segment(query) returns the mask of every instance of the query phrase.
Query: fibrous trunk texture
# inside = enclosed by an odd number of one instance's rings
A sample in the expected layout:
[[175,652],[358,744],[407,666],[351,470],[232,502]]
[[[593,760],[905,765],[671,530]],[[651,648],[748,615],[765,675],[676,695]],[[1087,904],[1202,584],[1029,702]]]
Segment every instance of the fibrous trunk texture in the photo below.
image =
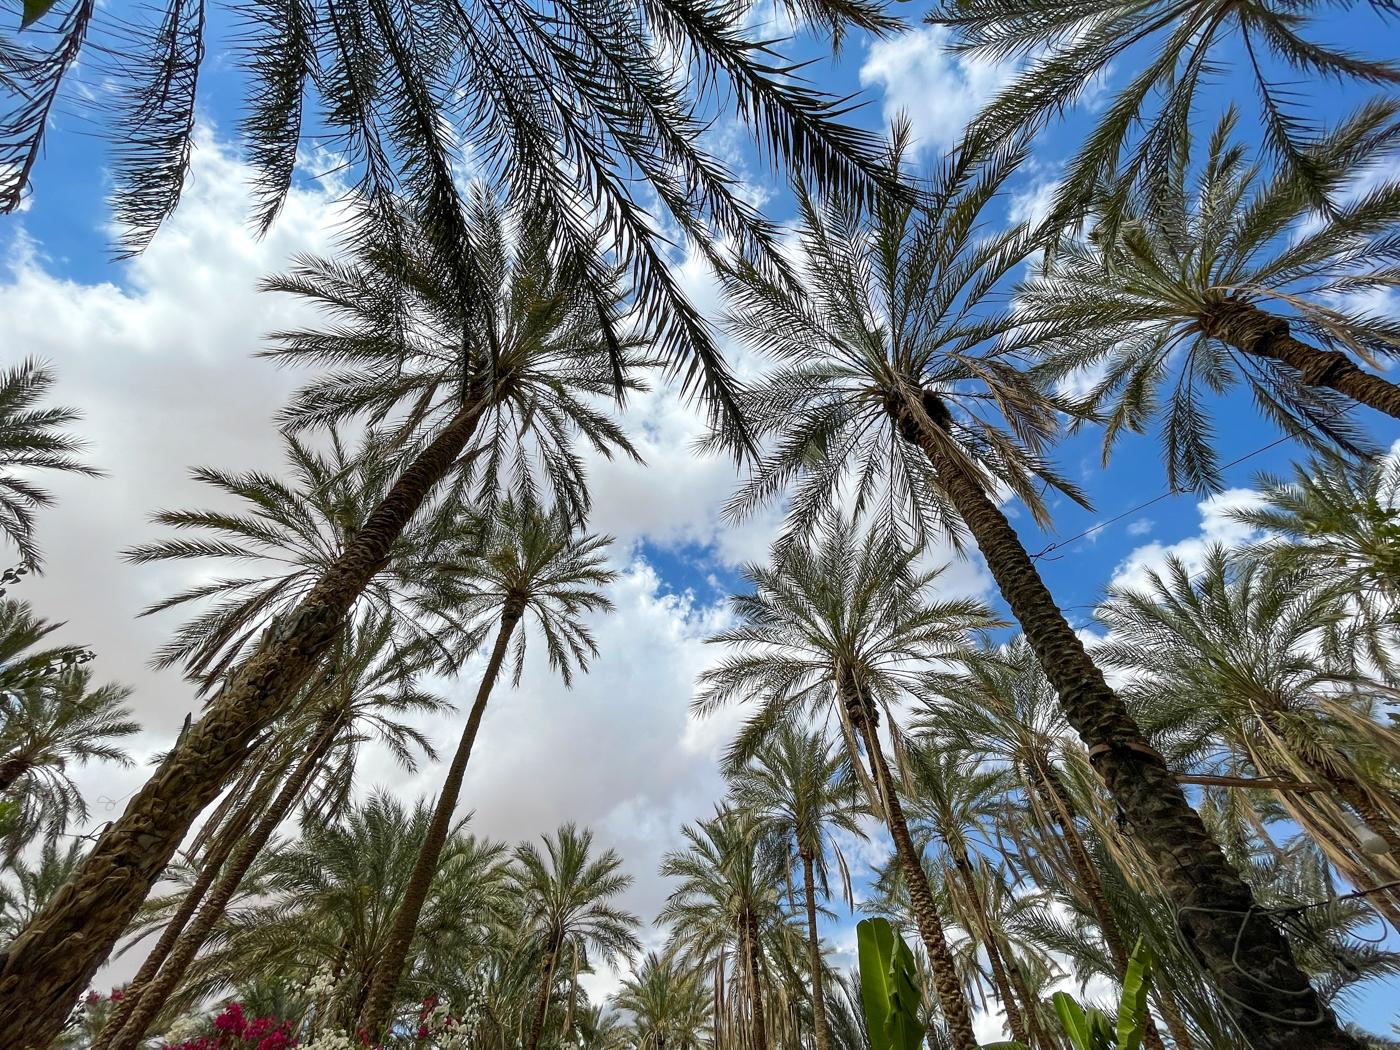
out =
[[853,720],[858,722],[886,810],[887,825],[895,845],[901,873],[933,972],[935,989],[942,1014],[956,1050],[977,1050],[978,1044],[972,1028],[970,1013],[944,933],[942,923],[917,850],[914,846],[895,788],[893,779],[876,734],[875,713],[869,704],[862,701]]
[[525,1050],[537,1050],[540,1039],[547,1010],[558,953],[561,947],[552,937],[548,944],[545,958],[543,962],[543,977],[526,1043]]
[[814,858],[805,852],[802,856],[808,932],[810,965],[812,977],[811,993],[813,1009],[813,1030],[816,1050],[829,1050],[822,979],[822,957],[817,925],[817,912],[814,870]]
[[994,984],[1006,1013],[1013,1040],[1026,1045],[1030,1045],[1030,1037],[1001,958],[1000,952],[992,930],[990,919],[977,886],[970,861],[965,852],[955,847],[954,864],[958,872],[986,950]]
[[1238,350],[1259,357],[1283,363],[1299,373],[1305,385],[1333,389],[1358,402],[1395,418],[1400,418],[1400,387],[1359,367],[1344,353],[1334,350],[1321,350],[1292,337],[1288,320],[1261,310],[1253,304],[1231,297],[1208,309],[1202,318],[1202,329]]
[[758,921],[750,910],[743,917],[743,928],[745,964],[749,974],[748,985],[750,996],[751,1050],[767,1050],[766,1020],[762,996],[761,969]]
[[949,437],[919,432],[918,437],[943,490],[975,540],[999,588],[1057,694],[1066,717],[1088,749],[1091,763],[1124,813],[1175,908],[1184,941],[1211,976],[1236,1021],[1249,1032],[1258,1050],[1307,1050],[1324,1047],[1359,1049],[1357,1041],[1342,1031],[1294,961],[1285,938],[1255,904],[1251,890],[1226,861],[1159,754],[1150,747],[1055,602],[1016,533],[1000,510],[944,443]]
[[257,745],[259,736],[287,706],[339,632],[354,601],[389,558],[391,546],[471,440],[483,403],[464,408],[410,465],[344,551],[295,610],[269,627],[255,652],[228,680],[209,708],[102,836],[74,875],[0,957],[0,1047],[47,1047],[58,1035],[72,1007],[139,908],[199,813],[212,801]]
[[516,600],[509,600],[503,609],[497,635],[474,702],[446,777],[412,875],[394,919],[394,923],[374,975],[364,1008],[360,1027],[374,1042],[386,1028],[419,919],[438,867],[440,855],[447,838],[476,736],[491,693],[505,659],[513,632],[523,615],[523,604]]
[[274,799],[237,851],[194,919],[179,937],[157,974],[140,992],[139,999],[123,1027],[110,1044],[110,1050],[134,1050],[145,1036],[147,1030],[183,978],[188,968],[237,891],[247,873],[273,833],[300,799],[310,780],[335,738],[335,725],[326,725],[320,731]]

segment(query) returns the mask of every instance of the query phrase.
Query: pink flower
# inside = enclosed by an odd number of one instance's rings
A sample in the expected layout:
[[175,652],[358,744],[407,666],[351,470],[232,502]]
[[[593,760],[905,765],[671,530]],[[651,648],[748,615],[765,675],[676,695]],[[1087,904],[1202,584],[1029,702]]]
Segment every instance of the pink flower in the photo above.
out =
[[122,1000],[124,996],[124,994],[122,990],[118,988],[114,988],[110,994],[109,999],[114,1002]]

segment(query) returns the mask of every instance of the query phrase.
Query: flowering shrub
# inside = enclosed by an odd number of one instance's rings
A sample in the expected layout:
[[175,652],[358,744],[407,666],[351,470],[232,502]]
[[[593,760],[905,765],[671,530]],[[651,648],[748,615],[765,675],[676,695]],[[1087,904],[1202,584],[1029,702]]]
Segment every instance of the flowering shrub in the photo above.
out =
[[168,1044],[163,1050],[290,1050],[298,1045],[292,1034],[291,1023],[270,1017],[262,1017],[250,1020],[244,1017],[242,1003],[229,1003],[213,1022],[215,1035],[187,1039],[177,1044]]

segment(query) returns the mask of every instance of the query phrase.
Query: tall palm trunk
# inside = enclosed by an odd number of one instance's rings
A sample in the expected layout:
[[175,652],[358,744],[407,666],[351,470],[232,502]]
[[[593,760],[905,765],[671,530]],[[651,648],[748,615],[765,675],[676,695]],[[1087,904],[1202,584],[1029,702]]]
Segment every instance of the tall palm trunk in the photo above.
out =
[[384,950],[377,965],[363,1011],[361,1027],[374,1041],[387,1025],[415,931],[437,868],[459,798],[464,775],[484,712],[507,653],[512,634],[524,614],[524,602],[513,598],[507,601],[503,609],[497,635],[472,708],[447,774],[413,872],[398,909]]
[[229,856],[240,841],[263,801],[257,798],[252,804],[244,805],[218,833],[205,854],[199,875],[181,900],[180,904],[136,974],[128,984],[123,998],[118,1000],[90,1050],[107,1050],[125,1025],[149,984],[153,980],[202,902]]
[[1040,1021],[1038,1003],[1026,983],[1019,962],[1009,952],[1005,960],[1009,977],[1020,1002],[1024,1006],[1027,1025],[1032,1041],[1029,1045],[1035,1050],[1060,1050],[1060,1043],[1047,1033]]
[[[946,435],[934,436],[912,424],[945,493],[978,545],[992,574],[1058,696],[1065,715],[1088,748],[1091,763],[1127,817],[1176,910],[1180,930],[1194,954],[1210,974],[1239,1025],[1250,1033],[1258,1050],[1311,1050],[1324,1047],[1360,1050],[1357,1040],[1343,1032],[1294,961],[1286,940],[1267,917],[1259,913],[1250,889],[1230,866],[1160,756],[1147,742],[1059,609],[1014,529],[982,488],[945,446]],[[934,406],[940,419],[948,416],[941,401]]]
[[977,888],[971,864],[965,851],[959,847],[953,847],[953,860],[969,902],[973,917],[984,943],[997,993],[1005,1009],[1013,1040],[1024,1045],[1030,1045],[1029,1033],[1008,978],[992,928],[989,916],[980,893]]
[[762,996],[761,967],[758,925],[756,917],[749,911],[744,914],[742,921],[744,962],[749,975],[751,1050],[767,1050],[766,1018]]
[[181,935],[157,974],[141,991],[139,999],[122,1029],[111,1041],[109,1050],[134,1050],[144,1037],[149,1026],[164,1006],[237,891],[245,876],[273,833],[301,798],[313,774],[334,743],[337,727],[333,721],[323,725],[271,804],[243,843],[194,919]]
[[552,988],[553,977],[561,945],[555,944],[552,937],[548,944],[543,969],[543,978],[537,998],[525,1048],[525,1050],[537,1050],[542,1032]]
[[1228,297],[1206,308],[1201,317],[1201,329],[1241,352],[1285,364],[1300,373],[1304,384],[1333,389],[1360,403],[1393,417],[1400,418],[1400,387],[1359,367],[1343,352],[1332,350],[1321,350],[1292,337],[1288,320],[1260,309],[1251,303]]
[[876,711],[862,699],[854,701],[852,719],[862,733],[886,811],[886,822],[895,846],[901,872],[920,934],[925,946],[933,972],[934,984],[941,1011],[956,1050],[977,1050],[978,1044],[973,1031],[969,1008],[956,972],[953,957],[946,940],[940,916],[923,868],[919,852],[914,846],[901,805],[895,791],[893,779],[876,734]]
[[803,851],[802,855],[811,975],[811,995],[813,1007],[813,1023],[815,1050],[829,1050],[829,1044],[824,1001],[822,969],[822,956],[817,925],[816,891],[814,876],[814,857],[809,853]]
[[141,905],[195,819],[251,753],[261,732],[283,711],[339,633],[354,602],[387,561],[393,543],[460,456],[473,436],[486,401],[471,400],[404,472],[349,545],[289,616],[280,617],[265,631],[256,651],[229,678],[200,720],[129,803],[122,816],[107,829],[77,871],[0,958],[0,1047],[48,1046],[59,1033],[70,1010]]

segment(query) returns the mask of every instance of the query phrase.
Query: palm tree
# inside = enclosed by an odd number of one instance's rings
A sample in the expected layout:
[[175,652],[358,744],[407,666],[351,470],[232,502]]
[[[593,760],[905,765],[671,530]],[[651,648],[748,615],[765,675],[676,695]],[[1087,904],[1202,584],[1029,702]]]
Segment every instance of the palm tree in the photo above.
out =
[[[1209,550],[1203,570],[1194,576],[1179,559],[1170,559],[1162,573],[1150,573],[1142,589],[1114,587],[1097,613],[1112,633],[1097,653],[1106,664],[1131,672],[1131,692],[1162,726],[1161,742],[1187,769],[1240,788],[1276,791],[1286,810],[1348,878],[1363,886],[1400,881],[1400,751],[1393,730],[1377,721],[1377,698],[1344,658],[1319,649],[1316,639],[1341,612],[1328,594],[1300,584],[1297,571],[1260,564],[1233,563],[1222,547]],[[1400,930],[1400,893],[1392,893],[1389,907],[1379,896],[1375,901]],[[1364,833],[1383,842],[1367,850]]]
[[[659,872],[664,877],[681,879],[679,886],[670,893],[656,923],[670,923],[672,950],[698,968],[713,972],[717,988],[724,983],[726,956],[732,955],[739,994],[747,996],[747,1003],[737,996],[734,1001],[746,1038],[738,1044],[757,1050],[768,1050],[768,1024],[764,1003],[764,945],[777,931],[786,932],[780,896],[785,874],[786,844],[766,833],[753,815],[729,805],[717,805],[714,818],[681,827],[687,847],[664,854]],[[718,1029],[723,1023],[723,993],[715,994],[716,1042],[721,1041]]]
[[[1040,491],[1052,485],[1074,496],[1040,458],[1057,427],[1059,403],[1011,365],[995,342],[1020,319],[987,301],[1030,248],[1015,231],[988,235],[977,221],[1019,158],[1022,147],[1013,142],[984,162],[957,150],[936,174],[924,211],[886,203],[866,215],[851,201],[804,202],[800,235],[805,268],[795,292],[741,270],[730,279],[732,328],[750,344],[783,363],[748,395],[756,433],[768,450],[729,508],[736,517],[775,497],[793,481],[789,524],[798,532],[807,529],[845,492],[862,504],[881,502],[885,516],[924,533],[937,524],[956,541],[969,532],[1109,790],[1143,840],[1171,900],[1191,918],[1182,933],[1265,1047],[1299,1038],[1292,1023],[1261,1018],[1315,1019],[1321,1009],[1279,932],[1251,909],[1248,887],[1228,865],[1161,758],[1148,744],[1050,593],[1016,531],[996,504],[1006,495],[1018,496],[1040,525],[1048,517]],[[1318,1046],[1352,1045],[1323,1010],[1324,1020],[1306,1030]]]
[[571,686],[574,666],[586,671],[588,658],[598,652],[582,616],[612,611],[612,603],[600,591],[618,577],[616,572],[606,567],[604,553],[612,538],[575,532],[567,515],[558,509],[549,514],[507,498],[458,560],[440,562],[436,571],[459,582],[443,600],[442,615],[458,622],[466,633],[475,634],[495,620],[496,631],[477,694],[443,784],[415,875],[406,891],[365,1008],[361,1027],[376,1034],[385,1029],[421,907],[460,796],[463,779],[486,706],[514,641],[513,685],[518,687],[523,669],[528,632],[531,622],[544,641],[550,666]]
[[590,950],[609,966],[641,949],[635,931],[641,920],[610,902],[630,886],[633,878],[620,871],[621,858],[610,849],[591,857],[593,834],[570,823],[562,825],[553,836],[544,835],[545,854],[528,841],[513,851],[512,890],[521,904],[521,940],[539,962],[541,978],[524,1050],[537,1049],[557,969],[567,952],[571,957],[570,1013],[566,1015],[565,1028],[570,1026],[579,968],[587,962]]
[[632,1046],[637,1050],[697,1050],[706,1045],[713,1005],[705,987],[702,971],[671,955],[648,952],[633,976],[624,979],[620,988],[611,1001],[614,1008],[631,1012]]
[[239,839],[226,867],[210,866],[218,875],[195,914],[183,906],[167,928],[167,936],[182,918],[189,922],[171,941],[163,960],[153,951],[144,964],[145,979],[132,987],[97,1042],[111,1050],[132,1050],[140,1043],[240,888],[264,846],[295,807],[308,800],[304,824],[315,814],[332,815],[348,808],[356,758],[361,744],[378,736],[400,763],[411,771],[416,765],[410,745],[416,745],[433,758],[431,747],[419,731],[396,720],[402,714],[440,711],[446,702],[415,687],[413,678],[432,661],[395,648],[392,625],[387,621],[369,615],[342,636],[331,651],[323,671],[307,687],[304,713],[279,749],[280,767],[267,782],[277,793],[263,799],[263,809]]
[[[1340,415],[1357,402],[1400,418],[1400,387],[1356,365],[1347,350],[1373,365],[1400,352],[1400,324],[1339,299],[1337,293],[1392,288],[1398,279],[1389,261],[1389,232],[1400,218],[1400,185],[1384,180],[1318,218],[1295,170],[1264,174],[1231,138],[1236,118],[1232,110],[1218,123],[1198,171],[1192,171],[1189,147],[1184,145],[1168,179],[1132,196],[1120,212],[1116,234],[1100,230],[1055,252],[1016,292],[1025,328],[1016,334],[1017,345],[1035,348],[1048,381],[1095,374],[1085,407],[1106,416],[1105,457],[1119,436],[1159,422],[1169,482],[1173,489],[1219,489],[1221,483],[1210,418],[1200,402],[1244,384],[1262,414],[1291,434],[1310,441],[1313,429],[1347,448],[1370,443]],[[1353,118],[1312,147],[1325,169],[1328,188],[1341,192],[1394,146],[1387,141],[1387,114],[1372,107]]]
[[26,476],[11,471],[50,470],[96,477],[103,474],[76,458],[86,445],[64,431],[81,417],[76,410],[65,408],[35,408],[56,380],[51,368],[31,357],[0,373],[0,532],[19,552],[25,569],[37,568],[43,559],[33,538],[34,510],[53,504],[53,495]]
[[838,861],[848,901],[851,897],[848,871],[834,835],[838,830],[864,838],[856,817],[862,811],[858,801],[858,786],[851,776],[844,749],[834,752],[823,733],[802,733],[786,726],[758,750],[753,761],[730,776],[731,794],[740,806],[757,814],[764,832],[776,836],[795,851],[802,865],[807,928],[815,1050],[829,1050],[822,979],[824,967],[817,927],[818,885],[823,897],[830,897],[827,857],[828,845]]
[[[72,886],[13,944],[0,967],[0,982],[18,982],[0,1005],[0,1042],[43,1044],[54,1036],[79,992],[119,936],[195,819],[247,759],[252,743],[289,706],[342,628],[355,602],[393,554],[394,543],[443,480],[453,475],[464,486],[478,463],[495,464],[520,442],[526,463],[542,463],[565,504],[586,505],[573,438],[577,432],[603,453],[631,449],[620,429],[591,403],[596,395],[620,396],[633,386],[634,343],[616,339],[610,329],[617,298],[603,311],[580,274],[551,255],[551,230],[525,218],[513,223],[492,196],[480,191],[471,211],[474,256],[494,274],[491,293],[462,298],[451,290],[453,258],[432,245],[426,235],[359,245],[359,257],[351,265],[312,260],[275,286],[310,297],[344,320],[328,332],[285,333],[279,340],[284,359],[338,366],[298,397],[289,422],[334,425],[344,416],[406,420],[392,435],[407,464],[350,542],[294,607],[272,620],[248,658],[226,678],[200,718],[90,852]],[[488,485],[498,480],[488,471],[477,471]]]
[[[695,707],[704,712],[734,700],[753,700],[760,708],[746,723],[728,758],[737,768],[776,730],[812,716],[836,717],[846,743],[847,757],[866,786],[873,811],[884,819],[892,836],[913,909],[936,978],[939,1002],[960,1050],[975,1046],[969,1011],[953,967],[936,904],[927,887],[877,731],[882,707],[897,757],[902,754],[902,739],[892,708],[915,689],[924,663],[959,652],[972,632],[996,624],[984,606],[973,600],[930,601],[930,594],[942,570],[916,571],[918,552],[901,549],[888,535],[872,529],[860,537],[851,523],[828,516],[816,547],[795,543],[779,546],[768,566],[745,566],[742,576],[754,591],[730,599],[740,623],[710,640],[738,650],[702,675]],[[862,745],[872,769],[867,773],[859,758]]]
[[[1134,70],[1130,80],[1113,98],[1067,168],[1052,208],[1051,224],[1064,226],[1083,216],[1089,198],[1111,179],[1124,184],[1168,176],[1178,142],[1188,133],[1196,98],[1203,82],[1222,73],[1232,59],[1240,59],[1251,74],[1259,99],[1264,144],[1282,169],[1287,170],[1314,204],[1326,202],[1330,190],[1327,168],[1309,152],[1317,126],[1297,112],[1296,86],[1270,72],[1268,60],[1316,77],[1389,85],[1400,81],[1400,67],[1319,42],[1307,32],[1326,10],[1319,3],[1221,6],[1196,0],[1154,0],[1144,3],[1109,0],[1080,5],[1047,5],[1028,0],[939,0],[926,20],[955,30],[954,53],[999,59],[1028,59],[1027,64],[974,119],[970,133],[987,142],[1033,131],[1073,106],[1087,89],[1121,62]],[[1383,15],[1388,9],[1383,0],[1373,0],[1371,7]]]

